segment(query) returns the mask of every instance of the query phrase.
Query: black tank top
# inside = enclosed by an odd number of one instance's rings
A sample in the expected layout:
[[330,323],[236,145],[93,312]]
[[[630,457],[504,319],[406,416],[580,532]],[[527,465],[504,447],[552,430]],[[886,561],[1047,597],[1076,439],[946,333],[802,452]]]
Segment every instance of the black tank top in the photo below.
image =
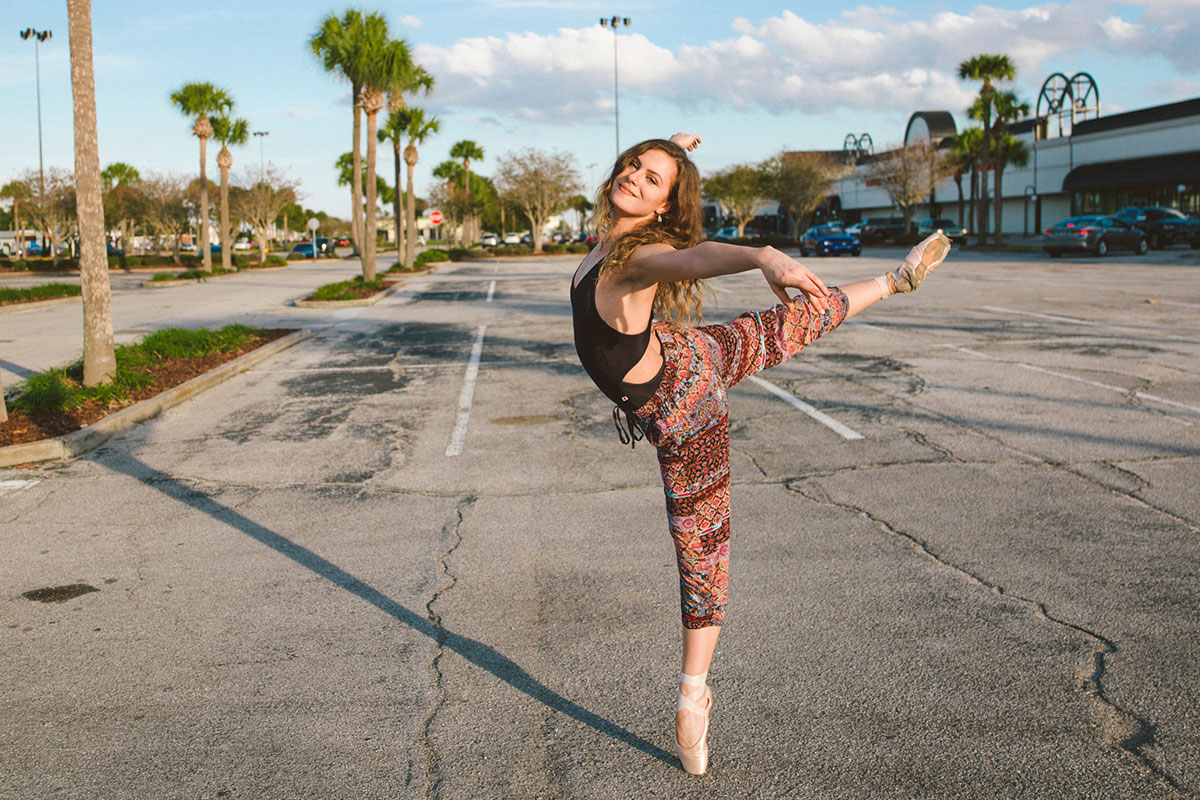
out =
[[645,404],[656,391],[664,373],[665,362],[653,379],[645,383],[626,383],[622,379],[644,356],[652,334],[652,323],[648,323],[646,329],[638,334],[626,334],[616,330],[606,323],[596,310],[595,295],[601,258],[571,290],[575,345],[581,363],[599,389],[619,407],[627,411],[633,411]]

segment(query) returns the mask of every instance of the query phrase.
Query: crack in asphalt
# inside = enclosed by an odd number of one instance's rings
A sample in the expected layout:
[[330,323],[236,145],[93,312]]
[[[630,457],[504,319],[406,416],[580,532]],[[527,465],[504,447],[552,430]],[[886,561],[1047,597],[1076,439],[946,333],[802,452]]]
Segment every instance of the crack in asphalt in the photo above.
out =
[[436,634],[428,667],[433,698],[418,724],[417,746],[425,758],[425,780],[424,797],[432,800],[439,797],[443,782],[440,761],[431,740],[431,730],[436,716],[445,704],[446,694],[440,662],[445,652],[446,632],[443,626],[441,616],[433,609],[436,602],[457,583],[457,578],[449,569],[448,560],[462,541],[460,530],[464,517],[464,511],[472,506],[477,499],[474,495],[460,498],[455,505],[453,514],[442,527],[442,534],[448,538],[447,547],[438,555],[438,568],[444,579],[442,585],[434,590],[425,604],[425,616],[432,626]]
[[1091,656],[1076,672],[1078,691],[1094,701],[1105,743],[1114,746],[1133,757],[1146,771],[1153,775],[1165,786],[1184,797],[1195,798],[1200,796],[1185,789],[1166,769],[1155,764],[1141,748],[1154,741],[1155,726],[1144,717],[1122,706],[1105,694],[1102,681],[1105,669],[1105,657],[1119,652],[1116,644],[1105,636],[1076,623],[1052,615],[1041,601],[1011,592],[1006,588],[944,558],[933,550],[929,543],[903,530],[864,508],[811,493],[801,484],[809,478],[801,478],[785,482],[785,488],[815,503],[852,512],[870,521],[885,534],[905,540],[918,552],[936,564],[964,577],[969,582],[1000,596],[1012,599],[1032,609],[1036,617],[1080,634],[1090,641],[1092,648]]

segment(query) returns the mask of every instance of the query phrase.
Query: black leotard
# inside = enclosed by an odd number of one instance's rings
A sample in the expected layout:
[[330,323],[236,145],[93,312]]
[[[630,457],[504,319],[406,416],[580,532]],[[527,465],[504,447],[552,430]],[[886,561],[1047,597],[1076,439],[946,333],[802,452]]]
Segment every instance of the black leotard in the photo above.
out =
[[626,334],[614,329],[599,315],[595,302],[600,260],[580,280],[571,290],[575,345],[580,361],[598,388],[618,406],[627,411],[634,411],[646,403],[653,395],[662,379],[665,363],[651,380],[645,383],[627,383],[621,379],[644,357],[652,333],[653,323],[648,323],[646,329],[638,334]]

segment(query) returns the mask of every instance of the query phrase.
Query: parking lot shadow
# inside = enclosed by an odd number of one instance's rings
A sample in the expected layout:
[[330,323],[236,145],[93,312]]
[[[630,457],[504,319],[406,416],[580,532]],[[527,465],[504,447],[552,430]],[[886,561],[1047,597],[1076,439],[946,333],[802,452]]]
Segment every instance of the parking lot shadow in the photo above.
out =
[[518,664],[495,649],[477,640],[457,634],[410,610],[311,550],[292,541],[168,475],[142,462],[129,453],[114,449],[95,459],[104,467],[128,476],[174,500],[189,506],[243,533],[263,545],[288,558],[449,649],[533,699],[603,734],[659,760],[674,765],[677,760],[661,748],[555,692],[530,675]]

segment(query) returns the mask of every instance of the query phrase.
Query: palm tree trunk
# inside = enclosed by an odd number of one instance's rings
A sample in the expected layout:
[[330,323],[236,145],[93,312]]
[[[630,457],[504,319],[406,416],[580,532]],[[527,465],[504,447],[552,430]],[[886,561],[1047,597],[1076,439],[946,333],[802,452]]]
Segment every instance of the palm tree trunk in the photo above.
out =
[[209,207],[206,174],[206,137],[200,137],[200,208],[199,237],[202,256],[202,267],[204,271],[211,271],[212,265],[210,248],[208,219]]
[[397,135],[394,144],[394,188],[395,186],[393,209],[397,263],[403,263],[402,255],[404,248],[402,225],[402,204],[400,174],[401,152],[399,133]]
[[407,245],[405,251],[404,266],[411,269],[414,264],[416,241],[415,206],[415,198],[413,192],[413,180],[415,164],[409,164],[406,159],[407,170],[406,189],[406,233]]
[[957,221],[959,226],[963,227],[964,199],[962,180],[963,177],[961,172],[957,172],[954,177],[956,184],[958,197],[958,201],[957,210],[958,208]]
[[353,140],[352,153],[352,181],[351,185],[352,205],[352,218],[351,223],[354,254],[359,256],[362,252],[364,244],[363,233],[363,201],[361,138],[361,109],[360,86],[352,83]]
[[229,167],[222,164],[220,171],[221,175],[220,194],[220,234],[222,250],[222,268],[227,271],[232,270],[232,246],[229,213],[229,184],[228,179]]
[[998,158],[994,161],[994,196],[993,200],[994,214],[994,242],[998,247],[1002,242],[1002,207],[1003,203],[1002,190],[1002,167]]
[[68,0],[70,55],[73,99],[76,199],[81,248],[80,263],[84,321],[83,330],[84,386],[94,386],[111,381],[116,370],[111,311],[111,295],[106,254],[93,67],[91,11],[91,0]]
[[[378,110],[367,109],[366,116],[367,125],[366,180],[366,195],[363,237],[363,256],[362,261],[364,281],[372,281],[376,279],[375,257],[376,253],[376,218],[377,186],[375,166],[376,152],[377,118]],[[359,174],[357,168],[355,174]]]
[[8,418],[5,399],[3,393],[3,389],[2,380],[0,380],[0,423],[6,422]]

